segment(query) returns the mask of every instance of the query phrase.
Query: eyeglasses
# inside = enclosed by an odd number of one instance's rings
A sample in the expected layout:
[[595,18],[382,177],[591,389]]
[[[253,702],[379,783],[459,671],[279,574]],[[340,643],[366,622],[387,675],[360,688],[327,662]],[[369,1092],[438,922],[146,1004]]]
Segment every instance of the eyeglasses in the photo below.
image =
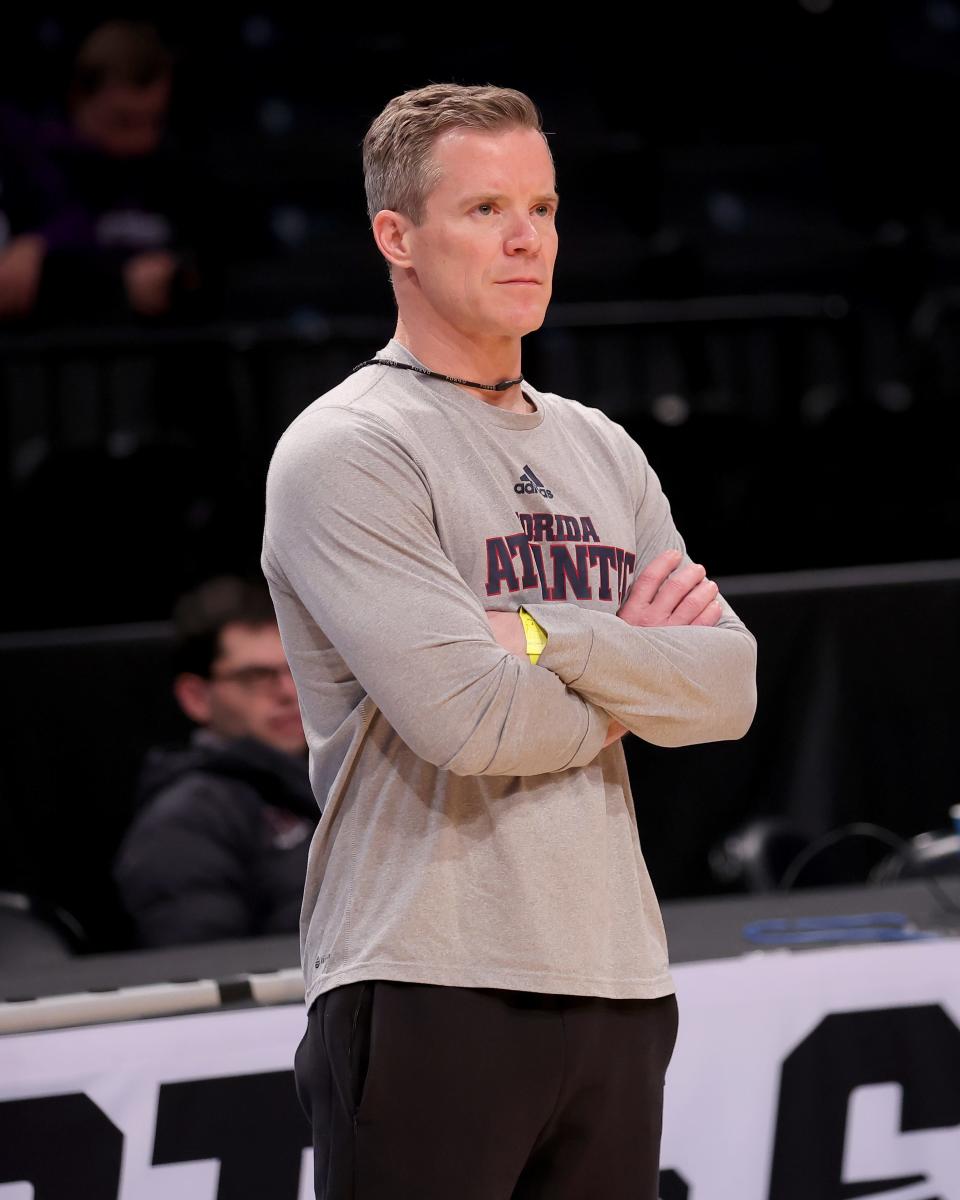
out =
[[250,665],[219,674],[210,674],[211,681],[234,683],[246,690],[262,693],[270,692],[280,684],[288,680],[291,674],[288,666]]

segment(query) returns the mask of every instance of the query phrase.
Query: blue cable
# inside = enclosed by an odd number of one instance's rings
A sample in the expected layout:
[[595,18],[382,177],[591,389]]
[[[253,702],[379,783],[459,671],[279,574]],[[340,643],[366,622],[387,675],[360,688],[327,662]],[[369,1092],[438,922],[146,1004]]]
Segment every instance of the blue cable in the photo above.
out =
[[906,914],[895,912],[813,917],[762,919],[744,924],[742,932],[745,939],[757,945],[797,945],[823,943],[832,944],[930,940],[940,938],[939,933],[915,929]]

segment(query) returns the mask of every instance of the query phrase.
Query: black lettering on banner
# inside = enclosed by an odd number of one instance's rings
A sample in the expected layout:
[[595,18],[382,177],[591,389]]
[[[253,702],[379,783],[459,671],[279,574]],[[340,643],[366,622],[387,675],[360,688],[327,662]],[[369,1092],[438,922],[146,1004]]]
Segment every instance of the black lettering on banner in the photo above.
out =
[[895,1178],[842,1182],[848,1104],[851,1093],[860,1086],[897,1082],[903,1089],[901,1133],[960,1126],[960,1030],[939,1004],[829,1014],[783,1063],[769,1195],[770,1200],[853,1200],[857,1197],[873,1197],[928,1180],[923,1172]]
[[661,1170],[659,1179],[658,1200],[689,1200],[690,1192],[689,1184],[678,1172],[672,1169]]
[[85,1200],[116,1200],[119,1188],[123,1140],[123,1134],[96,1103],[82,1092],[0,1102],[0,1183],[26,1182],[33,1186],[34,1200],[75,1200],[79,1195]]
[[268,1197],[272,1200],[298,1200],[302,1150],[312,1144],[311,1129],[298,1102],[292,1070],[167,1083],[160,1087],[153,1161],[155,1165],[217,1159],[221,1163],[217,1200],[249,1200],[253,1197]]

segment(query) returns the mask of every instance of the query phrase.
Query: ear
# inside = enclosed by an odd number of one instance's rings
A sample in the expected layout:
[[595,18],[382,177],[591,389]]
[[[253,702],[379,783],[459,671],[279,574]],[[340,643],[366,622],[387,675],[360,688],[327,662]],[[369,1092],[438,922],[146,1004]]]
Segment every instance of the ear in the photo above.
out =
[[390,265],[405,269],[411,267],[410,247],[410,234],[413,224],[410,219],[401,213],[391,210],[380,210],[375,216],[372,223],[372,230],[378,249]]
[[182,673],[175,678],[173,685],[174,695],[182,710],[191,720],[200,725],[207,725],[211,719],[210,685],[209,681],[198,675],[191,673]]

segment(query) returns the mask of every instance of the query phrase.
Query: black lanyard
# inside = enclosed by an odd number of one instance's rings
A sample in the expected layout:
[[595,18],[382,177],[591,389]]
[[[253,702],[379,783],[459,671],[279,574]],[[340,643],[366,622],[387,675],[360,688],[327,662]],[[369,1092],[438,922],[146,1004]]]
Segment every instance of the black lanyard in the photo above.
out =
[[487,385],[449,376],[415,365],[389,360],[375,358],[361,363],[354,367],[351,374],[366,366],[373,365],[383,365],[400,369],[411,370],[423,375],[468,387],[501,392],[525,381],[522,375],[515,379],[506,380],[494,385]]

